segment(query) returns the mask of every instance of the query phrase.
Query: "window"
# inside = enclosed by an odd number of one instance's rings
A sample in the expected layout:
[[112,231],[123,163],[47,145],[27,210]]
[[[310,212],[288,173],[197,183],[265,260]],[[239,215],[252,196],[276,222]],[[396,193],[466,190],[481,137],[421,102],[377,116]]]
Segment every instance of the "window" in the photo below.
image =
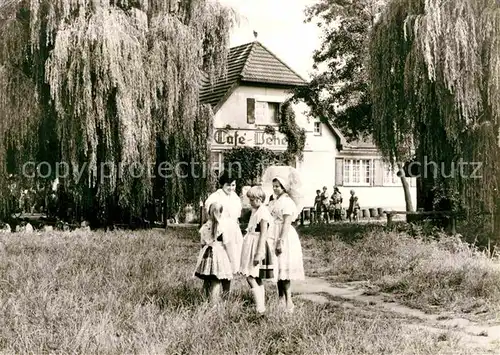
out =
[[372,165],[370,160],[363,160],[362,162],[362,166],[364,170],[362,173],[362,175],[363,183],[370,184],[371,180],[371,177]]
[[321,135],[321,123],[319,122],[314,122],[314,135],[319,136]]
[[350,162],[353,162],[350,160],[344,160],[344,179],[343,177],[344,184],[346,184],[350,183],[351,179],[351,175],[350,170],[351,172],[351,166]]
[[365,186],[371,184],[373,175],[373,167],[372,160],[368,159],[344,159],[344,185],[361,185]]
[[278,123],[279,121],[279,115],[280,103],[270,102],[268,104],[268,113],[269,119],[271,123]]
[[216,174],[218,175],[223,169],[223,160],[222,153],[220,152],[211,152],[211,162],[210,160],[211,166],[211,170]]
[[279,103],[274,102],[256,101],[255,104],[255,123],[259,125],[274,125],[278,123],[279,109]]
[[391,168],[390,164],[385,164],[384,167],[384,177],[383,184],[386,185],[399,185],[400,183],[400,179],[397,175],[397,171],[395,171]]

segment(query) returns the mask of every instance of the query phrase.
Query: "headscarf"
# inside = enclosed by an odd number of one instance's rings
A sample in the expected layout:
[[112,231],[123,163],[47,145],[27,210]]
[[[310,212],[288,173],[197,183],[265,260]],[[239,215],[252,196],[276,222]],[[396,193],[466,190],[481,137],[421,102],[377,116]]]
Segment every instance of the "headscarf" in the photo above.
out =
[[301,212],[304,206],[303,190],[300,173],[294,168],[290,166],[271,166],[264,172],[262,180],[264,190],[270,190],[272,194],[272,180],[277,179],[284,188],[288,196],[292,199],[296,206],[298,215]]
[[287,193],[290,188],[290,187],[288,183],[284,178],[277,176],[276,175],[275,179],[278,180],[285,191],[285,193],[286,191]]

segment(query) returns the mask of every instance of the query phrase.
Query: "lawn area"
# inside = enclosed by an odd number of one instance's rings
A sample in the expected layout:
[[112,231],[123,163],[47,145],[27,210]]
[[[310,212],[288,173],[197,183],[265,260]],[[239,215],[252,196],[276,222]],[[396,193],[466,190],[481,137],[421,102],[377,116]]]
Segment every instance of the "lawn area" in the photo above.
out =
[[459,237],[451,237],[437,231],[423,231],[419,228],[404,224],[390,230],[381,225],[349,225],[328,227],[302,228],[301,233],[303,246],[308,252],[309,257],[305,264],[310,276],[322,276],[334,281],[371,281],[382,292],[388,292],[394,295],[396,299],[409,306],[427,311],[446,310],[473,318],[476,314],[482,318],[500,318],[500,259],[498,253],[491,255],[488,251],[479,249],[461,241]]
[[[191,277],[199,246],[196,229],[174,229],[167,232],[160,230],[132,232],[53,232],[29,234],[13,233],[0,235],[0,353],[157,354],[446,354],[472,354],[471,349],[456,350],[457,339],[453,336],[443,337],[424,330],[405,328],[398,319],[387,315],[369,316],[360,309],[339,307],[333,303],[319,304],[296,298],[296,312],[290,315],[281,313],[277,308],[276,285],[266,284],[269,299],[267,316],[256,317],[246,281],[235,280],[231,300],[212,307],[201,298],[201,281]],[[429,298],[433,289],[443,307],[455,307],[462,302],[467,293],[478,302],[493,309],[500,299],[500,274],[491,260],[468,249],[453,249],[461,244],[445,242],[432,243],[391,233],[381,234],[367,232],[366,236],[356,242],[348,243],[335,236],[319,236],[302,233],[306,272],[310,276],[320,274],[339,279],[370,279],[378,282],[381,289],[398,292],[409,300],[421,298],[424,304],[435,302]]]

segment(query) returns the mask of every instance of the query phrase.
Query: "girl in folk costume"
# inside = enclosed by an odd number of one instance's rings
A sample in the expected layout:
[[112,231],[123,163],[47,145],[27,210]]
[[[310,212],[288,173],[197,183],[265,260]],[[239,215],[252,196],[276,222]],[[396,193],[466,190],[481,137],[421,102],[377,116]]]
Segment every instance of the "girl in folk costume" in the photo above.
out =
[[[224,216],[228,237],[232,243],[232,250],[230,250],[233,273],[239,272],[241,252],[243,238],[238,219],[240,218],[242,209],[241,200],[235,192],[236,186],[236,180],[226,171],[224,171],[219,178],[219,182],[220,188],[209,196],[205,202],[205,206],[207,213],[210,205],[214,202],[220,203],[223,207],[223,218]],[[228,283],[223,285],[224,292],[229,292],[230,287],[230,283]]]
[[273,218],[273,232],[274,236],[275,250],[277,257],[277,284],[280,303],[285,306],[288,312],[292,312],[294,308],[291,295],[291,280],[302,280],[305,278],[303,265],[302,249],[298,235],[292,223],[297,217],[299,213],[297,206],[299,204],[300,192],[296,191],[293,181],[289,178],[277,177],[272,180],[273,190],[277,197],[270,205],[270,211]]
[[204,280],[203,288],[206,296],[210,299],[214,301],[218,299],[220,294],[221,284],[230,282],[233,276],[233,271],[230,258],[231,241],[227,235],[223,216],[223,206],[215,201],[209,208],[209,216],[208,220],[201,228],[199,232],[202,246],[197,262],[194,275]]
[[267,239],[272,218],[268,209],[264,204],[266,197],[265,193],[260,186],[253,186],[247,193],[252,210],[246,234],[244,238],[241,257],[241,262],[240,273],[247,277],[247,281],[250,286],[256,305],[256,310],[259,314],[265,312],[265,289],[261,279],[274,279],[274,274],[273,247]]

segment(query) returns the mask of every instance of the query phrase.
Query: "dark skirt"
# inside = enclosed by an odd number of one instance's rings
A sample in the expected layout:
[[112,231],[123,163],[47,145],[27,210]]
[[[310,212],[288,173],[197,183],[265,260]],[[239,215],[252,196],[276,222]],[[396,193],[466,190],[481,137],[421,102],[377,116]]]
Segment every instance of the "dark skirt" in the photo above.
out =
[[204,280],[216,278],[221,279],[232,279],[233,272],[229,258],[221,242],[217,242],[210,246],[204,246],[200,252],[194,274],[194,276]]
[[265,252],[265,256],[260,265],[259,270],[259,278],[262,279],[274,279],[275,275],[275,270],[276,264],[274,256],[274,252],[271,248],[270,244],[267,240],[266,243]]

